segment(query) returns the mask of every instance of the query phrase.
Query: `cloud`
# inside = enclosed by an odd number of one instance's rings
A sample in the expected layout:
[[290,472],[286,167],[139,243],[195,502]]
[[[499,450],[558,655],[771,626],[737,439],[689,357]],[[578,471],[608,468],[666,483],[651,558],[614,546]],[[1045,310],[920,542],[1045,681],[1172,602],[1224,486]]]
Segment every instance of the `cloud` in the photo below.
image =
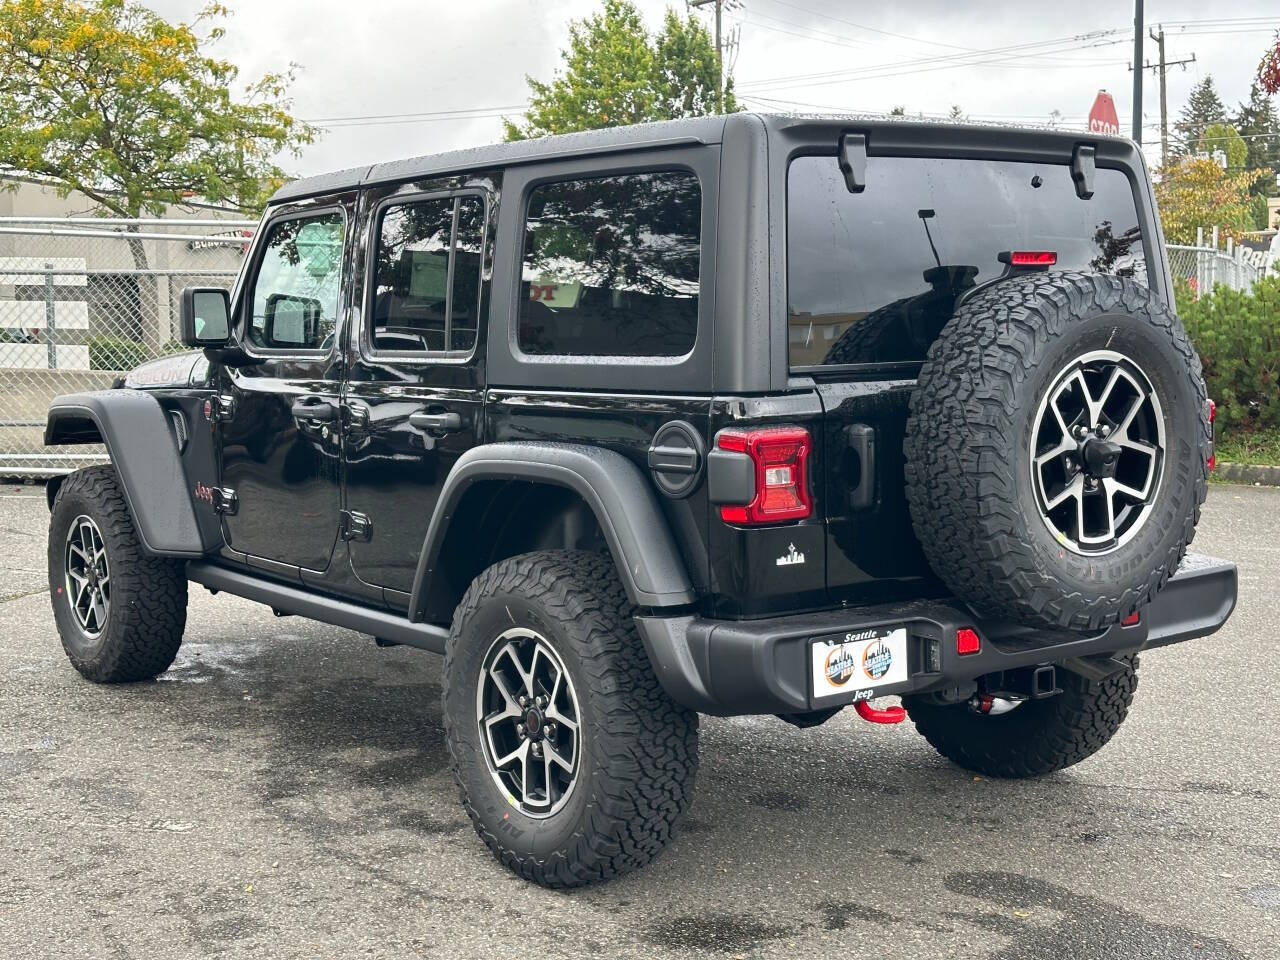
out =
[[[1124,130],[1129,130],[1133,15],[1129,5],[1095,1],[1029,7],[1023,2],[950,2],[939,0],[852,6],[834,0],[749,0],[726,16],[726,26],[740,28],[735,76],[742,96],[761,108],[809,104],[840,109],[886,111],[899,104],[913,112],[943,115],[956,103],[975,118],[1042,123],[1057,109],[1068,126],[1081,126],[1099,87],[1113,93]],[[293,61],[300,65],[293,112],[307,120],[472,110],[521,104],[527,99],[526,74],[548,80],[557,67],[569,20],[599,9],[596,0],[276,0],[252,3],[230,0],[234,13],[216,53],[240,65],[243,77],[253,77]],[[490,108],[488,116],[337,125],[286,167],[303,174],[493,141],[501,137],[501,119]],[[1247,97],[1254,62],[1264,48],[1269,32],[1222,33],[1230,24],[1167,27],[1170,60],[1196,53],[1196,66],[1169,74],[1171,122],[1195,81],[1211,71],[1229,107]],[[1201,1],[1171,0],[1158,6],[1166,22],[1214,17]],[[1147,145],[1158,143],[1159,101],[1155,75],[1148,71],[1144,101]],[[204,0],[153,0],[151,6],[169,19],[189,19]],[[1230,7],[1230,18],[1275,16],[1274,0],[1239,0]],[[1122,34],[1034,49],[1024,45],[1114,28]],[[638,0],[650,27],[656,27],[667,4],[660,0]],[[781,78],[853,70],[859,75],[776,82]],[[1155,44],[1148,40],[1144,56],[1155,59]]]

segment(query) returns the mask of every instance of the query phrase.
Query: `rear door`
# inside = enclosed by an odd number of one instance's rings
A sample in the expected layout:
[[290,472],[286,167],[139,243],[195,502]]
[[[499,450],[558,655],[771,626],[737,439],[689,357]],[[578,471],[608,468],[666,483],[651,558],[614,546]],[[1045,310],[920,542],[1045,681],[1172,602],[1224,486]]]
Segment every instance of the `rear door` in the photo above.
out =
[[340,440],[338,421],[343,361],[337,338],[345,303],[347,267],[344,240],[348,221],[354,213],[355,194],[285,208],[265,222],[238,306],[240,342],[256,362],[235,369],[223,368],[219,375],[221,487],[234,496],[234,507],[224,512],[224,533],[230,548],[260,566],[321,571],[328,567],[336,539],[340,505]]
[[482,312],[490,204],[488,191],[474,185],[432,190],[406,186],[368,201],[372,208],[365,259],[362,321],[352,329],[349,375],[344,397],[346,479],[344,536],[349,539],[351,560],[356,576],[367,585],[383,589],[385,600],[393,606],[407,606],[413,574],[442,484],[459,456],[478,441],[483,415]]
[[1003,250],[1054,251],[1059,269],[1108,273],[1149,283],[1144,241],[1131,180],[1121,169],[1097,169],[1091,199],[1078,197],[1068,163],[922,157],[869,156],[864,191],[851,194],[834,155],[795,157],[788,171],[787,233],[789,356],[792,374],[813,381],[823,404],[828,592],[832,600],[860,602],[939,591],[912,530],[905,494],[903,446],[910,397],[926,353],[968,290],[999,278],[1006,268],[997,258]]

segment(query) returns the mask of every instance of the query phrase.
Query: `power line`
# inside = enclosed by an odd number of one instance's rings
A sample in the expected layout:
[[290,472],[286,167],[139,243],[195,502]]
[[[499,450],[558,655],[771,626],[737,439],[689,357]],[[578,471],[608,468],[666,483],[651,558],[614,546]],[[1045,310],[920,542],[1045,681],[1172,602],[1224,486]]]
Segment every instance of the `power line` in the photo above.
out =
[[[1026,58],[1053,53],[1062,53],[1077,49],[1109,45],[1123,41],[1107,41],[1102,39],[1124,33],[1129,30],[1113,29],[1049,40],[1002,46],[953,54],[911,59],[842,70],[771,78],[743,83],[744,87],[758,87],[768,84],[792,83],[838,77],[850,77],[872,74],[891,68],[924,66],[941,63],[977,63],[971,58],[1007,54],[1013,59]],[[1062,47],[1063,44],[1076,44],[1062,49],[1045,50],[1046,47]]]
[[909,36],[857,23],[853,21],[827,14],[783,0],[767,0],[769,2],[794,9],[870,32],[907,41],[958,50],[969,50],[973,49],[958,45]]
[[[916,75],[941,70],[980,66],[1019,68],[1027,68],[1027,64],[1010,63],[1009,61],[1024,59],[1029,54],[1008,54],[986,59],[946,63],[929,66],[908,65],[906,69],[890,71],[852,73],[842,72],[829,79],[815,79],[789,83],[777,83],[750,87],[746,92],[785,89],[789,87],[802,87],[825,86],[862,80],[882,79],[908,75]],[[1126,42],[1121,39],[1110,43]]]
[[413,117],[432,117],[481,112],[517,110],[527,107],[527,102],[509,105],[468,108],[452,110],[424,111],[376,115],[362,115],[343,117],[328,117],[305,121],[314,124],[335,123],[352,120],[368,120],[397,119]]

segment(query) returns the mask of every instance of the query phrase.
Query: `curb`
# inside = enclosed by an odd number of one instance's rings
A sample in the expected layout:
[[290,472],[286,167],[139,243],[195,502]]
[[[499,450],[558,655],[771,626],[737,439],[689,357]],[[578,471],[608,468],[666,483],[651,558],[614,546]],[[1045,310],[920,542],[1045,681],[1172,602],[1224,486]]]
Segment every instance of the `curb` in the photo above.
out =
[[1270,486],[1280,486],[1280,466],[1274,465],[1247,465],[1224,462],[1218,462],[1213,473],[1221,481],[1240,484]]

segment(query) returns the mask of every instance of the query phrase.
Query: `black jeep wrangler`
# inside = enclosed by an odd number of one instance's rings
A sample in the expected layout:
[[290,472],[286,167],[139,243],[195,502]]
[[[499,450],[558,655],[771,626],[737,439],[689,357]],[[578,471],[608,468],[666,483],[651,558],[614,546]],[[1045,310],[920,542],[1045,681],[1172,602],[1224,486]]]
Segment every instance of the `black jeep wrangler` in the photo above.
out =
[[959,765],[994,777],[1032,777],[1081,761],[1115,734],[1135,692],[1138,651],[1213,634],[1236,603],[1235,565],[1186,554],[1206,491],[1212,453],[1211,411],[1196,354],[1173,312],[1169,270],[1148,174],[1132,142],[1089,134],[808,117],[738,114],[564,136],[374,165],[290,183],[272,198],[233,290],[189,289],[182,295],[182,342],[200,351],[143,364],[111,390],[58,398],[48,412],[47,444],[106,443],[112,461],[50,483],[49,577],[56,622],[73,666],[94,682],[140,681],[166,671],[182,642],[189,582],[444,656],[443,711],[453,768],[474,827],[501,861],[534,882],[561,887],[601,880],[646,863],[668,843],[691,794],[697,763],[697,715],[773,714],[806,728],[850,705],[872,722],[912,720],[933,746]]

